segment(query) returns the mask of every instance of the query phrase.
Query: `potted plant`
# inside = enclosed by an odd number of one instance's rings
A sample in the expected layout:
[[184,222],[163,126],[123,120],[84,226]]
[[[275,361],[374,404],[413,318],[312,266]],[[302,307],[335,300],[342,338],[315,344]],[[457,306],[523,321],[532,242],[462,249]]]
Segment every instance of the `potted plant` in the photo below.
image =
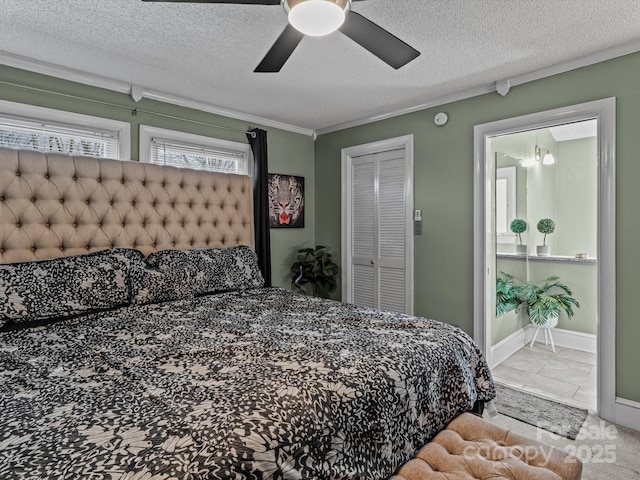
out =
[[543,245],[537,245],[537,256],[548,256],[550,253],[550,247],[546,243],[546,236],[554,232],[556,224],[552,219],[548,218],[542,218],[537,224],[537,229],[540,233],[544,234],[543,241]]
[[496,279],[496,316],[500,316],[517,309],[521,303],[519,296],[519,286],[515,285],[513,276],[504,272],[500,272]]
[[561,312],[566,312],[569,318],[572,318],[574,314],[573,307],[579,308],[580,304],[572,295],[572,291],[564,284],[559,281],[559,277],[555,276],[551,276],[540,283],[528,282],[518,287],[518,297],[520,302],[526,309],[532,323],[541,328],[552,328],[556,326],[558,322],[558,317]]
[[520,242],[516,247],[516,254],[527,254],[527,245],[522,243],[522,239],[521,234],[527,230],[527,222],[523,219],[515,218],[510,224],[510,229],[513,233],[517,234]]
[[325,294],[334,292],[337,288],[337,283],[336,278],[338,271],[337,263],[333,262],[332,257],[325,246],[317,246],[314,248],[303,248],[298,250],[298,254],[297,261],[291,266],[292,278],[291,282],[300,293],[307,293],[304,287],[307,283],[311,285],[311,295],[316,296],[320,293]]

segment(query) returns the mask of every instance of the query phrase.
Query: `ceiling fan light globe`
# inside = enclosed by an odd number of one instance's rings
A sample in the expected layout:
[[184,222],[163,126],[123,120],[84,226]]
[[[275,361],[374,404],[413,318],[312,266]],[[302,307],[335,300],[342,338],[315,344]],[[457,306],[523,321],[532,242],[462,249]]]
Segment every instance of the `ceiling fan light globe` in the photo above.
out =
[[283,3],[288,13],[288,20],[291,25],[303,34],[313,36],[321,36],[329,34],[337,30],[343,24],[351,2],[344,0],[285,0]]

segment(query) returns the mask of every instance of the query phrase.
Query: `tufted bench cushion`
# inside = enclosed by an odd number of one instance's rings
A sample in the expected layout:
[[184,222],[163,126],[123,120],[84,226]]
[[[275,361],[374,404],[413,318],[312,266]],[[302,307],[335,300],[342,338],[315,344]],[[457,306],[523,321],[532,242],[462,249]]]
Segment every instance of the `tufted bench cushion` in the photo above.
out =
[[455,419],[429,443],[419,451],[416,457],[405,464],[391,480],[473,480],[477,479],[542,480],[580,480],[582,471],[582,464],[579,459],[560,450],[501,428],[471,414],[465,413]]

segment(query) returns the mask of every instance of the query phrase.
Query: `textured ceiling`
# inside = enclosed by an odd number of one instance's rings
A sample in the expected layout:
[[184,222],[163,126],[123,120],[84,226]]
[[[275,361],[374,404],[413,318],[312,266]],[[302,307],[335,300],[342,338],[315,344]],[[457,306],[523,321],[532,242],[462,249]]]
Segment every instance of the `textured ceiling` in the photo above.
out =
[[106,77],[228,109],[314,130],[428,103],[467,90],[487,86],[500,79],[517,77],[614,47],[640,45],[640,0],[370,0],[354,3],[353,9],[423,52],[417,59],[397,72],[339,32],[321,38],[305,37],[279,74],[253,74],[253,70],[286,25],[286,13],[278,6],[171,3],[144,3],[138,0],[0,0],[0,51]]

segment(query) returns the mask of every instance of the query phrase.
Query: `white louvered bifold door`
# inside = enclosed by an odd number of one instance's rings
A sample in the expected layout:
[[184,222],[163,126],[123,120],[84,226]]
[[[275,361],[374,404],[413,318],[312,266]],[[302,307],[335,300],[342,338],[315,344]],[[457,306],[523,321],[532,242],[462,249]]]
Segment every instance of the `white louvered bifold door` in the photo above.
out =
[[352,250],[351,254],[352,266],[352,300],[354,304],[376,307],[378,299],[376,294],[377,284],[376,270],[375,266],[377,241],[376,223],[376,162],[372,155],[353,160],[352,209]]
[[397,150],[392,152],[385,152],[378,164],[378,260],[379,308],[401,312],[405,312],[406,292],[405,259],[406,231],[405,224],[406,220],[405,189],[405,167],[404,150]]
[[352,162],[352,225],[351,259],[352,267],[351,300],[356,304],[382,308],[402,312],[406,312],[406,194],[405,149],[371,154],[355,158]]

